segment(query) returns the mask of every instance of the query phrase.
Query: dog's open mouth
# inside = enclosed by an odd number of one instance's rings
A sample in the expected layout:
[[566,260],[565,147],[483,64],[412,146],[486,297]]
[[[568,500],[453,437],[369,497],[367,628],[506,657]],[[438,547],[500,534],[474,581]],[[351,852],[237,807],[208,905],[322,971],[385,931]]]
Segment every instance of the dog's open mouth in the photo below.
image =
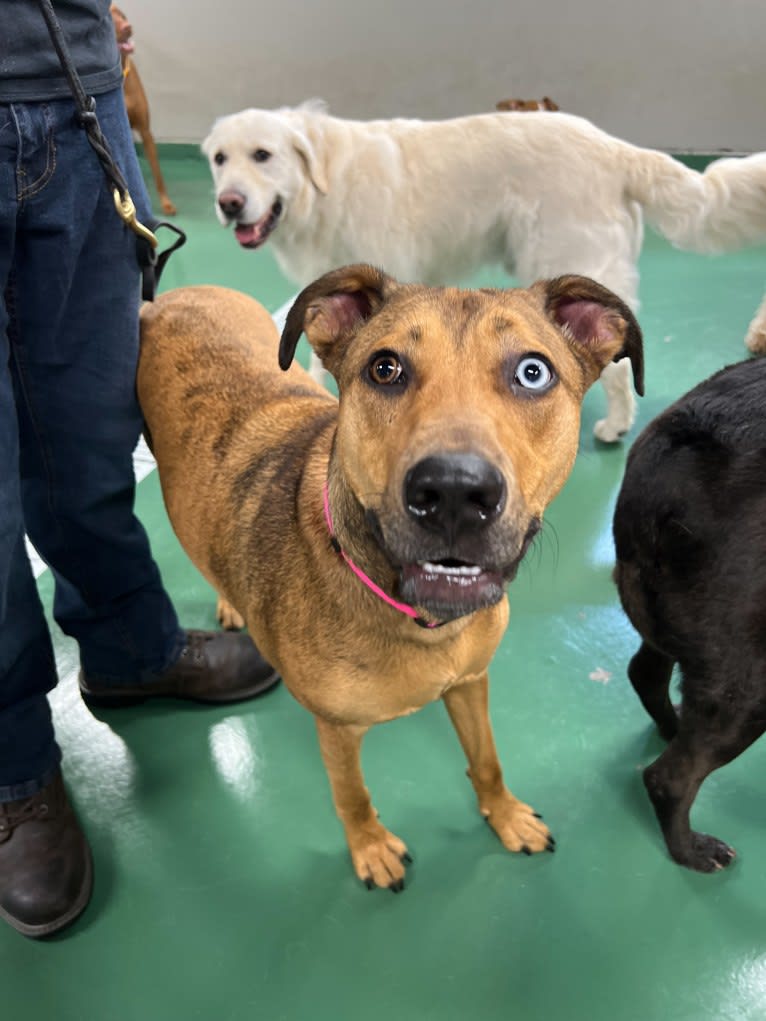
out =
[[504,578],[500,572],[484,569],[480,566],[452,559],[436,562],[427,561],[404,565],[401,570],[401,589],[403,598],[409,603],[424,608],[442,619],[451,619],[497,603],[502,597],[504,590]]
[[506,587],[513,579],[531,543],[541,528],[541,520],[535,516],[530,521],[516,555],[504,566],[485,566],[452,557],[406,563],[400,568],[400,590],[402,598],[409,604],[422,608],[439,619],[446,621],[495,605],[502,599]]
[[235,234],[240,245],[245,248],[254,249],[262,245],[267,239],[276,226],[283,210],[282,200],[278,198],[274,203],[268,213],[255,223],[249,224],[238,223],[235,228]]

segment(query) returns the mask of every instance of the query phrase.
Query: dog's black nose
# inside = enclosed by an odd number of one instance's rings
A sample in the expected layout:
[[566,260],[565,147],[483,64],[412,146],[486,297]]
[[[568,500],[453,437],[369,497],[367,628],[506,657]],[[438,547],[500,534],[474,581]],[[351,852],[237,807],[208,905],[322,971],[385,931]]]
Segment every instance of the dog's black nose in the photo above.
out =
[[245,196],[239,192],[231,190],[222,193],[218,198],[218,204],[223,213],[227,216],[233,217],[239,214],[245,206],[246,200]]
[[507,492],[504,478],[495,466],[480,456],[470,453],[451,453],[425,458],[408,471],[404,483],[404,500],[408,513],[424,528],[439,533],[451,543],[463,534],[488,526],[501,514],[505,505]]

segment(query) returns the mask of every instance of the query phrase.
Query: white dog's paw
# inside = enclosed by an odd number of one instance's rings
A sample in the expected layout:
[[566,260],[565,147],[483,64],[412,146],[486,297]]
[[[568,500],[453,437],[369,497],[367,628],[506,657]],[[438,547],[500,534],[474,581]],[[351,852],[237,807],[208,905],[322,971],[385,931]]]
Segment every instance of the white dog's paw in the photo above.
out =
[[596,422],[593,432],[596,438],[601,442],[611,444],[618,442],[630,428],[630,423],[616,422],[608,418],[604,418]]
[[745,339],[745,345],[751,353],[761,355],[766,353],[766,320],[756,320],[751,323]]

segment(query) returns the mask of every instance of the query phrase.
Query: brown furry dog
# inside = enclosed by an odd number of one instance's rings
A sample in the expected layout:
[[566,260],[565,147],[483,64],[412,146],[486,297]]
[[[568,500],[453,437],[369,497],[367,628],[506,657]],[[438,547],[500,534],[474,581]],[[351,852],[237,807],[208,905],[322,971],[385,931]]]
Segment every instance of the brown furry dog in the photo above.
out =
[[[138,389],[171,523],[194,564],[243,614],[253,638],[298,701],[314,714],[325,765],[357,875],[369,885],[402,889],[407,846],[379,822],[361,774],[360,746],[367,729],[442,698],[465,750],[480,809],[507,849],[529,853],[553,848],[550,832],[535,811],[512,795],[503,782],[488,716],[488,666],[509,619],[505,589],[541,524],[543,512],[570,472],[578,448],[581,398],[609,360],[628,355],[641,389],[641,334],[631,312],[614,294],[587,278],[564,277],[525,289],[468,291],[401,284],[377,270],[360,264],[328,273],[302,292],[288,315],[277,358],[278,335],[266,310],[243,294],[215,287],[192,287],[165,294],[143,309]],[[291,361],[302,332],[339,384],[339,401]]]
[[115,4],[110,9],[114,23],[116,36],[122,64],[125,102],[130,126],[140,136],[146,157],[151,169],[162,210],[167,215],[174,215],[177,211],[168,194],[160,167],[155,141],[150,126],[150,116],[148,100],[132,56],[134,50],[132,26],[126,16]]

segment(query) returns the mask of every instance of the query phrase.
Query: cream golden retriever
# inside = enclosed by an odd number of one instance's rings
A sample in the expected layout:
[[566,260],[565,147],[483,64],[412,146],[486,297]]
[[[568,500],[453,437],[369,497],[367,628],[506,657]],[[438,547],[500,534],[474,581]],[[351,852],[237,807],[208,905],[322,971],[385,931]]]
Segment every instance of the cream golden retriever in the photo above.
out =
[[[218,119],[202,146],[213,173],[216,212],[223,224],[233,224],[240,245],[254,249],[269,239],[283,272],[300,286],[341,264],[372,262],[401,279],[436,284],[458,282],[487,264],[499,264],[525,284],[571,272],[592,277],[638,308],[638,258],[642,243],[644,218],[673,244],[695,252],[719,253],[766,239],[766,153],[716,160],[701,174],[660,151],[641,148],[609,135],[583,118],[563,113],[491,113],[434,122],[406,119],[355,122],[331,116],[316,100],[297,108],[249,109]],[[601,377],[607,396],[607,414],[594,427],[597,438],[612,443],[631,427],[636,413],[628,363],[608,365]]]

